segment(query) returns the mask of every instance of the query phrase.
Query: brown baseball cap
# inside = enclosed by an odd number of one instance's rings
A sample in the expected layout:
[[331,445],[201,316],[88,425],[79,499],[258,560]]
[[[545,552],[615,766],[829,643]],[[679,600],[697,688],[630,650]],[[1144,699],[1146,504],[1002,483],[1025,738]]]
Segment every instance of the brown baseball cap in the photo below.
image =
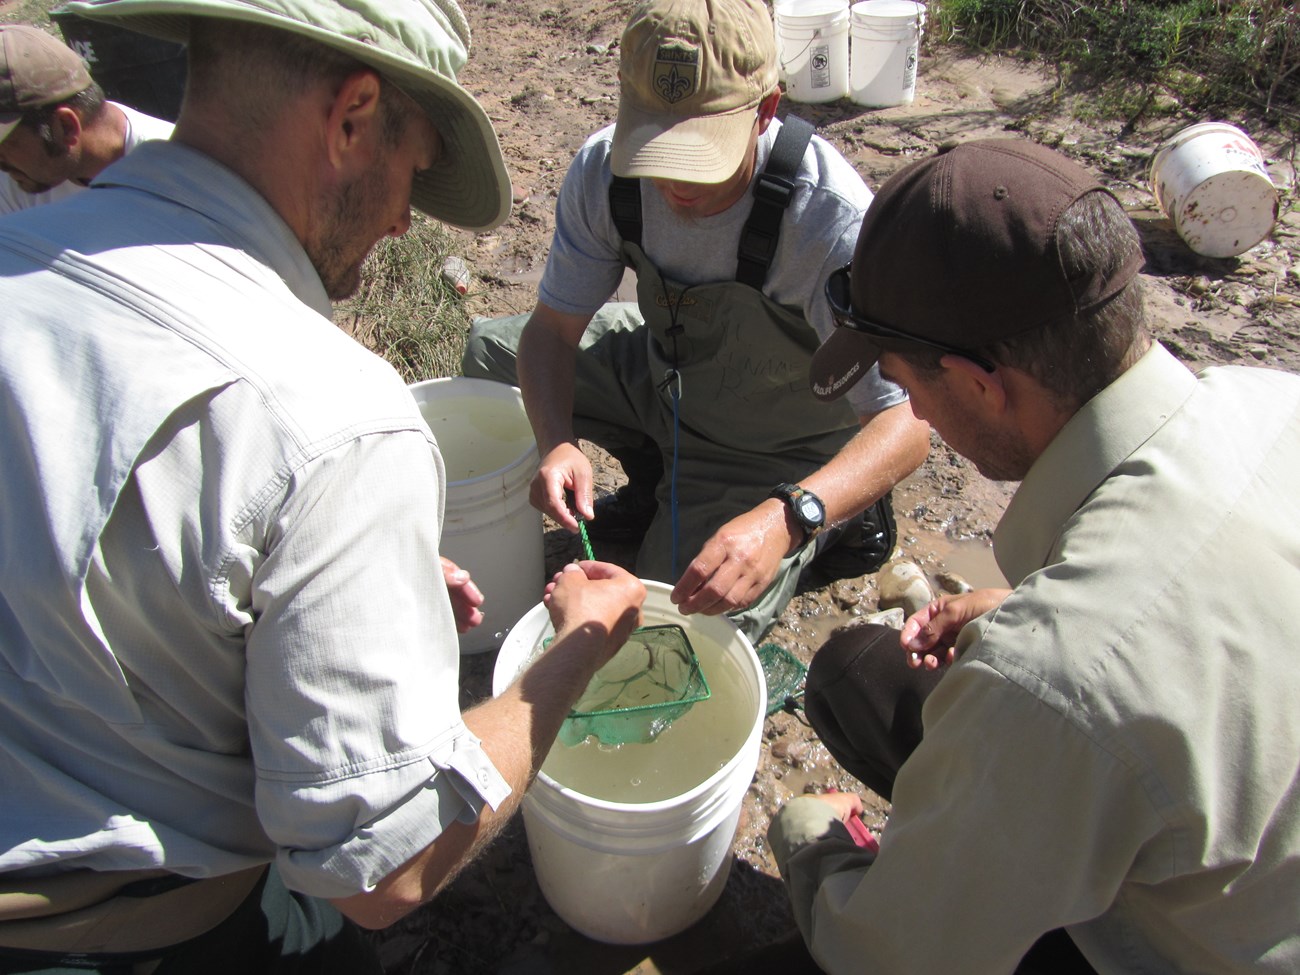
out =
[[1145,261],[1138,245],[1114,267],[1071,278],[1061,261],[1058,232],[1059,216],[1087,193],[1109,193],[1091,174],[1061,154],[1021,139],[986,139],[967,142],[901,169],[881,186],[864,218],[847,281],[832,275],[827,288],[832,307],[852,302],[849,316],[837,315],[837,330],[814,354],[811,374],[813,393],[824,399],[837,399],[863,377],[885,349],[927,346],[970,356],[982,364],[979,349],[1095,308],[1117,295],[1137,274]]
[[643,0],[632,12],[621,39],[620,100],[610,162],[615,175],[710,183],[724,182],[740,169],[759,103],[779,85],[773,23],[764,0]]
[[88,88],[93,82],[84,62],[71,48],[45,31],[25,25],[0,25],[0,142],[8,137],[26,112],[62,102]]

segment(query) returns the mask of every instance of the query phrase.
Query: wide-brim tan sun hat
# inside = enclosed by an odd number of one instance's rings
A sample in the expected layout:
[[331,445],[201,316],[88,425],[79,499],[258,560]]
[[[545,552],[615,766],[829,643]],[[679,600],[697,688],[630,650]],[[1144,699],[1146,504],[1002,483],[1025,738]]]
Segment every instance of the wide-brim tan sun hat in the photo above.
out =
[[470,29],[462,10],[451,0],[70,0],[54,13],[68,13],[181,43],[187,42],[190,17],[207,17],[258,24],[291,32],[348,54],[374,69],[415,101],[427,113],[440,134],[442,152],[434,166],[416,175],[412,190],[411,206],[444,222],[471,231],[491,230],[510,216],[511,185],[497,137],[485,111],[455,78],[469,55]]

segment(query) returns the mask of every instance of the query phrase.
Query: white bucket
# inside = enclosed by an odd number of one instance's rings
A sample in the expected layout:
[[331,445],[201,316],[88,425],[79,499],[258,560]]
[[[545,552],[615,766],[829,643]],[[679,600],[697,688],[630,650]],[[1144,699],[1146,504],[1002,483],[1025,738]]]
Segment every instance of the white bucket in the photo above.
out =
[[870,107],[885,107],[908,104],[914,101],[919,50],[925,15],[925,4],[908,0],[865,0],[851,6],[851,63],[849,96],[854,103]]
[[[648,580],[642,625],[677,624],[685,629],[714,695],[674,721],[653,743],[604,747],[591,740],[572,750],[557,741],[522,804],[523,817],[537,881],[550,907],[572,928],[593,939],[614,944],[643,944],[673,936],[702,918],[720,897],[732,865],[731,849],[743,801],[757,765],[767,691],[762,667],[749,641],[725,616],[681,616],[669,600],[670,586]],[[501,694],[553,633],[545,606],[538,604],[512,629],[495,663],[493,695]],[[645,789],[647,801],[632,801],[628,796]]]
[[1177,233],[1193,251],[1213,258],[1239,255],[1262,241],[1272,230],[1278,214],[1278,199],[1260,150],[1245,132],[1227,123],[1209,122],[1186,127],[1161,147],[1153,158],[1150,181],[1159,208],[1170,218]]
[[439,445],[448,479],[440,553],[468,571],[485,598],[482,624],[460,636],[460,653],[471,654],[496,649],[505,639],[510,626],[540,598],[545,585],[542,514],[528,503],[529,486],[539,463],[536,443],[517,387],[482,379],[455,377],[418,382],[409,387]]
[[849,14],[847,0],[795,0],[778,4],[775,14],[779,65],[785,79],[789,98],[800,103],[820,103],[834,101],[847,95],[849,91]]

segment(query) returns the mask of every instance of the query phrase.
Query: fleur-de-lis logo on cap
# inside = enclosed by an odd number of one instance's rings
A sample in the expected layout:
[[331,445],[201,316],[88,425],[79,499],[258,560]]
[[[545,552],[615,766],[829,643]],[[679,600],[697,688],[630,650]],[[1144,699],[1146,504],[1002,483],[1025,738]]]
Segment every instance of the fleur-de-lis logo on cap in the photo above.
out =
[[699,63],[699,49],[677,45],[659,47],[654,65],[653,88],[666,103],[673,104],[692,95],[697,90]]

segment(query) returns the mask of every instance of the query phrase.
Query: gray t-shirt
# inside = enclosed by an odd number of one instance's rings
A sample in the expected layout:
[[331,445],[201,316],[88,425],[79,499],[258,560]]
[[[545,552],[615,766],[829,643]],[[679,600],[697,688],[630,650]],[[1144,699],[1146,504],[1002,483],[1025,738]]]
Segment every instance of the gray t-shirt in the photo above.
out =
[[[851,165],[827,141],[813,135],[796,177],[797,189],[783,221],[777,251],[763,288],[764,294],[782,306],[798,308],[824,341],[835,329],[823,288],[830,273],[852,260],[861,221],[873,195]],[[572,161],[558,199],[555,232],[539,292],[540,301],[565,314],[591,315],[612,297],[622,278],[621,239],[609,211],[608,190],[612,176],[609,163],[613,125],[589,137]],[[687,284],[727,281],[735,278],[737,243],[752,206],[749,192],[723,213],[688,221],[677,217],[647,181],[642,184],[642,246],[648,258],[668,277]],[[859,415],[867,415],[906,401],[904,390],[883,380],[875,367],[846,397]],[[758,141],[757,171],[765,165],[781,123],[776,119]]]

